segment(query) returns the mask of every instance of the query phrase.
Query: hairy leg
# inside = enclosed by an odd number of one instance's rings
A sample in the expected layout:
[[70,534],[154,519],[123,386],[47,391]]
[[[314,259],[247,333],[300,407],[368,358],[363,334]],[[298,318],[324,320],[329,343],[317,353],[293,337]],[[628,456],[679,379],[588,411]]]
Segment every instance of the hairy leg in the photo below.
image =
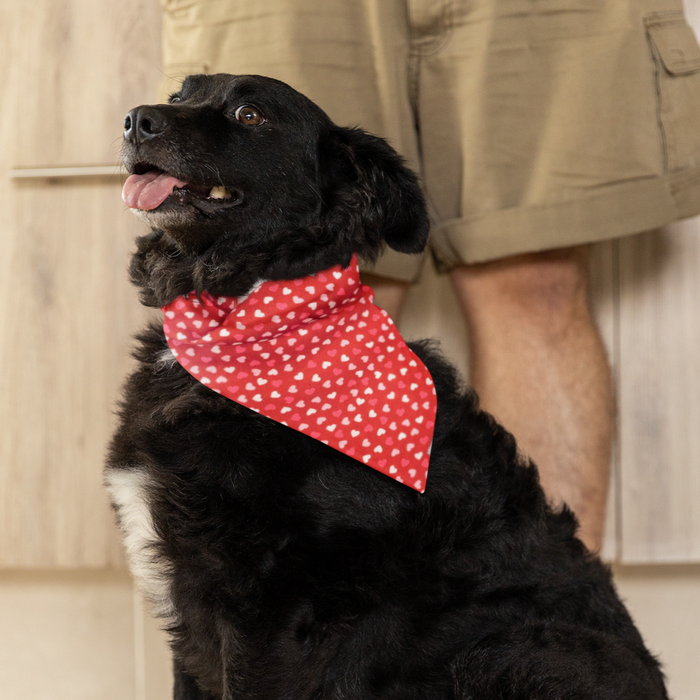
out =
[[599,551],[603,533],[613,418],[613,403],[610,371],[602,341],[588,306],[587,293],[587,248],[578,247],[512,257],[487,263],[460,267],[452,271],[451,277],[469,328],[470,344],[471,381],[480,396],[482,406],[515,435],[521,450],[538,464],[543,487],[554,505],[565,501],[576,514],[581,524],[580,537],[591,550]]

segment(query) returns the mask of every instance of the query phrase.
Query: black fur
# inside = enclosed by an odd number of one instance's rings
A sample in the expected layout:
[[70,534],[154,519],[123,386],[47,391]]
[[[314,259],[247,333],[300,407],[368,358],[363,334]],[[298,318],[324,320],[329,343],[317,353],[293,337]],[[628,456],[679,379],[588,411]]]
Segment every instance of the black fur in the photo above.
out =
[[[483,700],[666,699],[662,676],[615,592],[607,569],[575,538],[576,520],[566,508],[554,513],[545,502],[535,467],[519,457],[513,438],[478,407],[476,398],[428,341],[411,345],[431,370],[440,402],[426,493],[422,495],[308,437],[265,418],[205,388],[175,363],[162,361],[166,346],[161,328],[153,326],[139,336],[138,367],[127,383],[119,427],[111,445],[107,470],[141,470],[149,475],[148,504],[160,541],[152,560],[167,569],[176,619],[171,625],[178,700],[213,699]],[[291,278],[347,262],[352,251],[373,258],[385,241],[398,250],[417,251],[426,243],[427,216],[416,180],[386,143],[359,130],[338,128],[311,102],[282,83],[258,76],[190,76],[171,105],[145,108],[158,126],[156,137],[126,141],[123,159],[131,172],[157,167],[192,183],[192,194],[180,193],[146,216],[155,229],[139,241],[131,271],[146,304],[159,306],[193,289],[240,296],[257,280]],[[236,121],[235,110],[242,104],[254,105],[267,121],[255,127]],[[227,202],[211,202],[196,194],[222,184],[233,194]]]

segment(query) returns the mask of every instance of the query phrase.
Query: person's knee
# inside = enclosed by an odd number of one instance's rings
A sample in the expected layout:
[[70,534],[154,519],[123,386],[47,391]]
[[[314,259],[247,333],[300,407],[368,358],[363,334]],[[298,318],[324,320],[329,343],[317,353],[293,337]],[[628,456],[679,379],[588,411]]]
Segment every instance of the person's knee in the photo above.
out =
[[453,271],[453,278],[461,297],[467,306],[477,305],[490,307],[536,319],[551,320],[570,317],[572,313],[587,313],[587,257],[585,247],[576,247],[515,256],[491,262],[467,266]]

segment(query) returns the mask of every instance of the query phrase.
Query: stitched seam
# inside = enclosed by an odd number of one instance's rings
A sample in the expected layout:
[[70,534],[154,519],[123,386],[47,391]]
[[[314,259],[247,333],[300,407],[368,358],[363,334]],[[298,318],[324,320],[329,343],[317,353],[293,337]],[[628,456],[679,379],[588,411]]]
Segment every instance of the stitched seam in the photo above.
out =
[[686,24],[684,16],[681,12],[675,11],[667,11],[665,12],[656,12],[645,16],[643,20],[645,27],[658,26],[675,23]]
[[651,52],[654,66],[654,75],[655,91],[657,100],[656,111],[657,121],[660,130],[664,172],[669,173],[669,162],[670,158],[669,153],[668,142],[669,136],[666,129],[662,115],[663,109],[663,95],[661,85],[661,77],[660,72],[663,70],[661,58],[651,36],[647,33],[648,44]]

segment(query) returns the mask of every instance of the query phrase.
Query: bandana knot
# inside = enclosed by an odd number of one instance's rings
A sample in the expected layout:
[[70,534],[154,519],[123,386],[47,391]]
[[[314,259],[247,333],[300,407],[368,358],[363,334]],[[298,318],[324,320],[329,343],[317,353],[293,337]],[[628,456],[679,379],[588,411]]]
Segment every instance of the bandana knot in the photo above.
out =
[[406,345],[387,313],[373,304],[373,291],[361,283],[356,257],[345,270],[340,265],[303,278],[286,281],[263,281],[244,297],[215,297],[207,292],[179,297],[163,308],[165,336],[175,359],[196,379],[214,391],[265,416],[312,437],[423,493],[425,488],[437,403],[434,385],[427,368]]

